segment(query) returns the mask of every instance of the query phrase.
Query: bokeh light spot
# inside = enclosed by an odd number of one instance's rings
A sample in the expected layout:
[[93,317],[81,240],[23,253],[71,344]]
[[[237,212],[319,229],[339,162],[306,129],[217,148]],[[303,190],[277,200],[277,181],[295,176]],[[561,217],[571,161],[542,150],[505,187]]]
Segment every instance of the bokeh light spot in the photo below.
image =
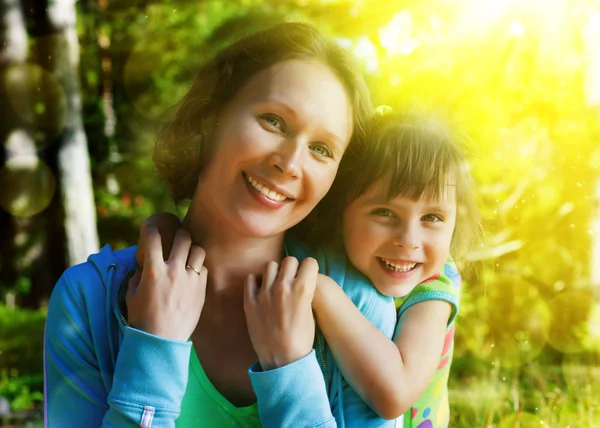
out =
[[534,359],[540,354],[546,343],[551,317],[550,311],[547,305],[541,297],[537,287],[518,276],[507,274],[495,274],[492,283],[503,285],[499,287],[490,287],[484,300],[479,303],[473,308],[474,312],[469,315],[479,322],[471,326],[461,325],[461,329],[468,329],[467,336],[463,338],[468,348],[478,357],[489,362],[496,362],[503,367],[518,367]]
[[5,87],[7,99],[15,114],[27,124],[31,126],[30,133],[34,138],[38,147],[44,147],[54,142],[65,126],[67,115],[67,103],[63,88],[53,75],[39,66],[32,64],[11,66],[2,75],[2,83]]
[[580,352],[589,347],[593,338],[590,329],[592,316],[597,307],[592,293],[577,290],[564,292],[559,294],[550,301],[549,305],[552,316],[552,320],[549,331],[548,341],[554,348],[564,353],[575,353]]
[[16,217],[29,217],[46,209],[53,197],[55,190],[55,178],[48,166],[35,155],[16,156],[8,160],[0,171],[0,205],[5,210]]

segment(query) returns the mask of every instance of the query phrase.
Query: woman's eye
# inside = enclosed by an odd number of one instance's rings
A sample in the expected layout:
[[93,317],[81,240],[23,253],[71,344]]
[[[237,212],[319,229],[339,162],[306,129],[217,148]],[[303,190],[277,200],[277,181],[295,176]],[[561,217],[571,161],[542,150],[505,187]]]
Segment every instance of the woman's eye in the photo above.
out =
[[424,221],[433,222],[443,222],[444,220],[441,215],[435,214],[428,214],[422,217],[423,222]]
[[279,130],[283,130],[284,128],[284,123],[283,119],[276,115],[270,114],[266,114],[259,117],[264,122],[269,126],[275,128]]
[[320,156],[324,157],[333,158],[333,155],[331,151],[327,146],[323,145],[313,145],[310,147],[313,152]]
[[386,209],[377,209],[372,212],[372,213],[377,216],[382,217],[395,217],[394,213],[390,210]]

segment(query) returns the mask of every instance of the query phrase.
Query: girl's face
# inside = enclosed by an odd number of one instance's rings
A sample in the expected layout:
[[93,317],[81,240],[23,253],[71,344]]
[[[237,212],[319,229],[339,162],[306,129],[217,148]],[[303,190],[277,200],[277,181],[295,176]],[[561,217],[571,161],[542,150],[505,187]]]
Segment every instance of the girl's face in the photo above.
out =
[[389,296],[400,297],[409,293],[415,286],[439,273],[449,256],[450,247],[456,219],[456,199],[455,186],[448,185],[442,199],[431,201],[426,192],[420,200],[414,200],[407,195],[388,200],[386,186],[380,182],[372,185],[368,190],[349,205],[343,213],[343,238],[348,257],[355,267],[369,278],[374,285],[381,293]]
[[200,176],[193,202],[210,226],[252,237],[268,237],[284,232],[304,219],[328,191],[336,174],[339,163],[351,137],[353,126],[351,103],[343,85],[331,70],[320,62],[308,60],[290,60],[276,64],[252,77],[216,118],[216,123],[212,137],[214,149],[208,165]]

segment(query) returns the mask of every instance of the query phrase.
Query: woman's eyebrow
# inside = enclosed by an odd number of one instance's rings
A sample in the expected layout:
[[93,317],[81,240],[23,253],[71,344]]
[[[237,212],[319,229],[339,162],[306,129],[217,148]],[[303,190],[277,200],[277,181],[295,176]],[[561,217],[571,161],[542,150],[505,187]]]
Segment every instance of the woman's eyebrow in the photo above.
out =
[[[294,120],[298,120],[299,116],[298,112],[293,108],[284,102],[273,98],[268,98],[261,100],[257,103],[259,106],[264,104],[273,105],[282,110],[289,116]],[[342,145],[342,138],[336,134],[327,130],[322,130],[320,133],[327,139],[338,145]]]
[[274,105],[278,108],[282,110],[288,115],[292,117],[292,119],[298,119],[298,114],[295,109],[290,106],[284,102],[276,99],[270,98],[259,100],[258,105]]

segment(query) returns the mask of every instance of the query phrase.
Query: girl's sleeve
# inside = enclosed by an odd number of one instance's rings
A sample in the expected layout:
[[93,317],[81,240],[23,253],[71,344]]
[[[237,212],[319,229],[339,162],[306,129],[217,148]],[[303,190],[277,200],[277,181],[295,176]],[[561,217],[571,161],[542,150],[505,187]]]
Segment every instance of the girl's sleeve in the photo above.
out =
[[68,269],[56,284],[49,303],[44,339],[44,406],[45,428],[62,427],[173,427],[178,416],[187,381],[191,344],[163,339],[132,328],[126,327],[112,374],[112,365],[109,361],[111,341],[107,339],[108,317],[113,315],[106,307],[106,291],[90,296],[90,290],[106,290],[94,266],[87,263]]

